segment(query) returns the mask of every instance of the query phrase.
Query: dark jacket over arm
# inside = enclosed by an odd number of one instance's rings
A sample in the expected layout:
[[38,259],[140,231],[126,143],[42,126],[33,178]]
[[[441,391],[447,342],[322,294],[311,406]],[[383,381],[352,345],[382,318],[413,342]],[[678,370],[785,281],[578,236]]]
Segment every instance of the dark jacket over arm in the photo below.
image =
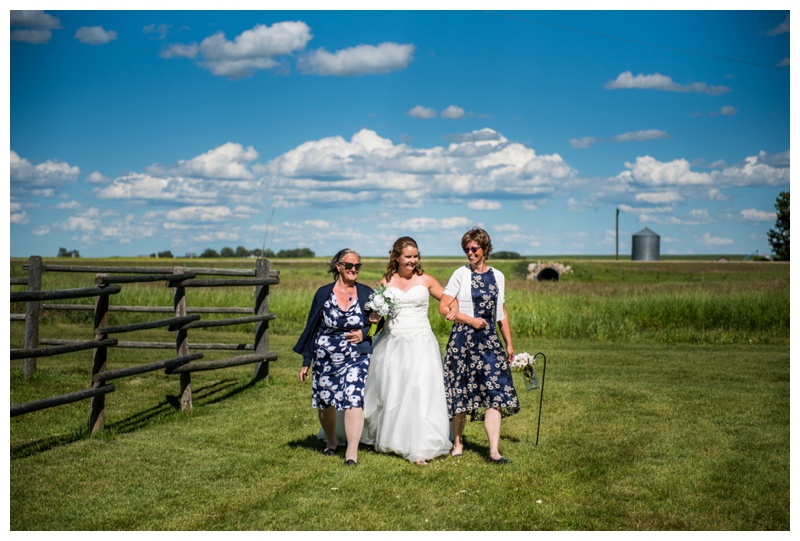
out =
[[[319,287],[314,296],[305,328],[293,350],[303,356],[303,366],[310,366],[316,356],[314,348],[315,339],[322,321],[322,311],[325,302],[331,295],[335,282]],[[370,287],[356,282],[358,302],[366,320],[369,315],[365,305],[373,291]],[[372,338],[368,336],[370,325],[368,321],[362,329],[363,341],[358,344],[358,353],[372,353]]]

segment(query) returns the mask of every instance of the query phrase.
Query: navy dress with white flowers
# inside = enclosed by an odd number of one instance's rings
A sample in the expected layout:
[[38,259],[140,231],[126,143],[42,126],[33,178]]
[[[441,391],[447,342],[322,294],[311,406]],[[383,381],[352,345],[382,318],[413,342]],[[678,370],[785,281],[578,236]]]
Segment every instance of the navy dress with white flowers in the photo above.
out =
[[503,308],[496,306],[499,292],[493,271],[489,269],[486,273],[471,272],[471,287],[475,317],[484,318],[489,324],[486,328],[478,330],[467,324],[454,323],[447,346],[444,362],[444,373],[449,416],[468,411],[472,420],[483,420],[486,408],[498,408],[504,418],[519,412],[519,404],[506,352],[498,336],[496,324],[497,311]]
[[325,302],[322,312],[322,322],[315,340],[316,357],[313,364],[312,387],[312,407],[322,409],[332,406],[337,410],[364,407],[364,388],[370,362],[370,353],[359,354],[357,345],[349,343],[344,334],[365,326],[365,317],[357,301],[346,312],[340,308],[332,291],[330,298]]

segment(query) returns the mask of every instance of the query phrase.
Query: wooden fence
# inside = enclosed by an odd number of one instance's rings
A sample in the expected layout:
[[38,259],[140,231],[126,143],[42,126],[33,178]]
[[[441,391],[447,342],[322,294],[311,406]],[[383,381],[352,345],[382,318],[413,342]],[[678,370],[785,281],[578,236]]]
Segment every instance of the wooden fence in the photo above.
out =
[[[254,378],[268,379],[270,362],[277,359],[277,354],[269,351],[269,323],[275,316],[269,312],[269,286],[279,283],[279,272],[269,270],[269,260],[258,259],[254,270],[240,269],[177,267],[92,266],[45,264],[40,256],[31,256],[27,265],[28,278],[11,278],[11,285],[27,285],[27,291],[11,291],[11,302],[26,302],[26,314],[11,314],[11,320],[25,322],[24,345],[22,349],[11,349],[11,360],[23,360],[23,375],[27,380],[36,369],[39,358],[92,349],[92,376],[89,388],[57,396],[11,406],[11,417],[18,415],[91,398],[89,428],[93,433],[103,429],[105,409],[105,395],[115,390],[112,380],[162,369],[167,373],[179,375],[181,410],[189,413],[192,408],[191,373],[199,371],[213,370],[245,364],[255,364]],[[94,312],[93,340],[44,339],[39,337],[41,310],[86,310]],[[237,325],[244,323],[256,323],[253,345],[214,343],[191,343],[191,349],[199,350],[251,351],[222,359],[202,361],[203,352],[190,353],[189,333],[191,329]],[[186,291],[200,287],[255,287],[255,308],[221,307],[192,308],[187,304]],[[114,306],[108,300],[121,291],[123,284],[161,281],[174,290],[173,306]],[[108,371],[109,352],[116,348],[174,349],[177,356],[155,362]],[[95,273],[94,286],[85,288],[42,291],[42,273],[46,272]],[[120,341],[116,335],[161,327],[176,333],[174,342]],[[171,317],[146,322],[123,325],[109,325],[109,315],[111,311],[154,313],[168,313]],[[94,306],[75,304],[54,304],[47,301],[94,297]],[[203,314],[241,314],[236,317],[203,320]]]

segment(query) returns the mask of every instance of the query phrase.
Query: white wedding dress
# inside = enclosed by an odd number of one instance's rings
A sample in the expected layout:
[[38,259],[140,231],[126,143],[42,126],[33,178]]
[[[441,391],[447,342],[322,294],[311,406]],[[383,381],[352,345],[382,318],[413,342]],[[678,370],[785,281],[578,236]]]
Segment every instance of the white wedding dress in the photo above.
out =
[[365,422],[361,442],[373,446],[379,452],[395,453],[413,462],[430,459],[448,453],[452,446],[445,393],[440,347],[431,329],[428,316],[429,290],[423,285],[416,285],[406,291],[390,287],[396,297],[397,315],[388,321],[375,341],[365,388],[364,408]]

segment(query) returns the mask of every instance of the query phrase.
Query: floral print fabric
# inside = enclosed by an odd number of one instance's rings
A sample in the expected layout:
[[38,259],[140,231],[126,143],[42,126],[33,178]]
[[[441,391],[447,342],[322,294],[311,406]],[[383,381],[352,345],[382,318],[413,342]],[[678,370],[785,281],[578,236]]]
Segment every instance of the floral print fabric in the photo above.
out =
[[332,291],[331,297],[325,302],[322,312],[322,323],[315,339],[316,358],[313,365],[312,384],[312,408],[323,409],[332,406],[337,410],[364,407],[364,388],[370,362],[370,354],[359,354],[357,345],[349,343],[344,336],[347,332],[365,327],[365,318],[357,301],[346,311],[342,311],[338,304]]
[[504,418],[519,412],[518,398],[514,386],[506,352],[498,336],[496,322],[497,311],[503,308],[497,306],[498,288],[493,271],[489,270],[483,274],[471,272],[471,285],[475,317],[480,317],[491,323],[484,329],[478,330],[467,324],[457,323],[453,326],[446,350],[444,362],[444,372],[449,416],[468,411],[472,420],[483,420],[486,408],[498,408]]

